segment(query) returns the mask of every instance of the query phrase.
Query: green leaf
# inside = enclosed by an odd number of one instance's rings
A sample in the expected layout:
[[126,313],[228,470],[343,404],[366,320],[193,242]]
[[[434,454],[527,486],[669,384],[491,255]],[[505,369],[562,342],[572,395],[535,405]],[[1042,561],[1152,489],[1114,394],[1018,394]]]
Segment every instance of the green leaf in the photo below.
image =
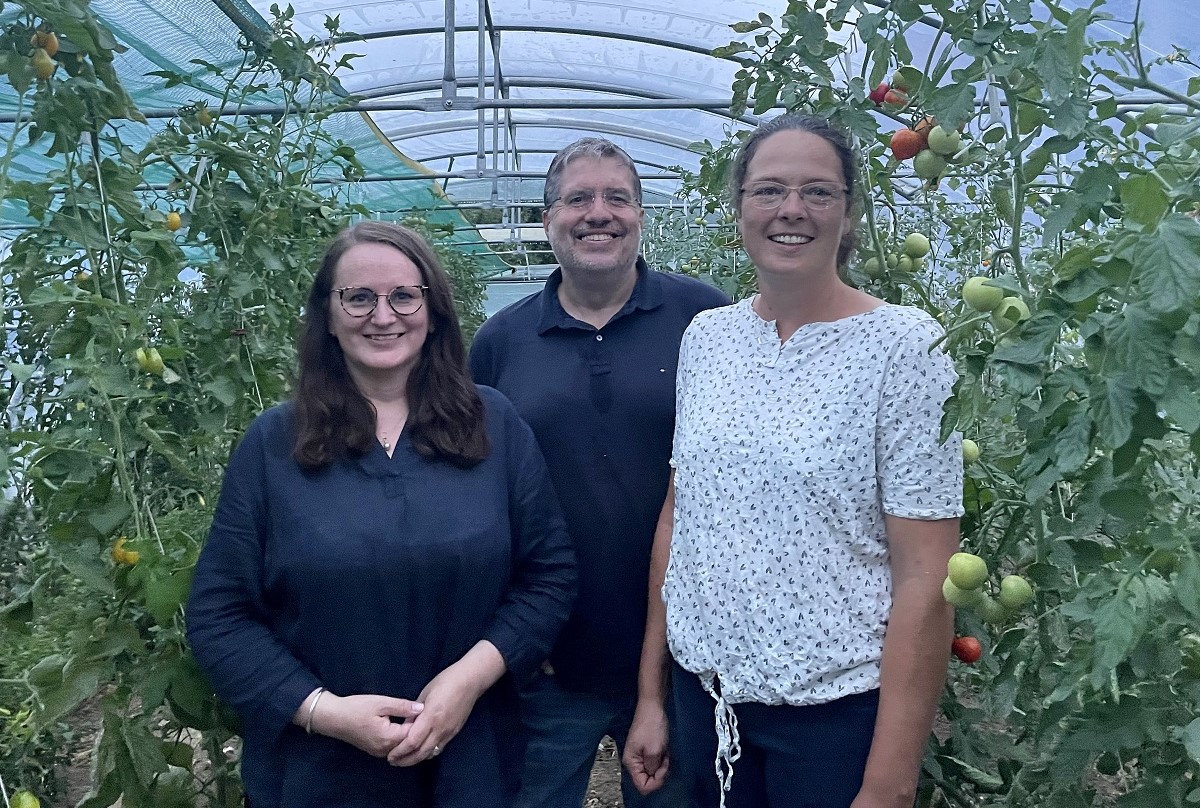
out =
[[1055,290],[1064,301],[1073,304],[1080,303],[1111,287],[1111,283],[1100,273],[1089,267],[1084,269],[1072,278],[1056,285]]
[[1047,108],[1049,121],[1060,133],[1072,138],[1076,137],[1083,133],[1088,120],[1091,107],[1088,97],[1082,93],[1072,92],[1059,102],[1049,104]]
[[170,626],[174,616],[178,611],[190,592],[192,575],[190,569],[163,576],[157,575],[146,582],[144,586],[144,601],[147,610],[160,626]]
[[1164,148],[1168,148],[1177,143],[1183,142],[1200,131],[1200,117],[1182,125],[1165,123],[1159,124],[1154,131],[1154,137]]
[[1106,676],[1108,671],[1113,670],[1131,651],[1144,629],[1144,621],[1140,618],[1130,593],[1118,590],[1112,598],[1097,608],[1093,616],[1095,628],[1094,662],[1097,670]]
[[1100,504],[1110,514],[1129,521],[1141,520],[1152,509],[1152,503],[1148,495],[1140,489],[1124,488],[1119,488],[1105,492],[1100,498]]
[[17,382],[22,383],[28,382],[37,369],[35,365],[28,365],[18,361],[8,360],[0,363],[13,377]]
[[1200,292],[1200,271],[1200,225],[1183,214],[1169,214],[1162,220],[1156,232],[1143,234],[1133,240],[1129,256],[1120,256],[1130,258],[1139,285],[1146,293],[1148,307],[1155,312],[1166,313],[1194,307]]
[[1109,341],[1113,355],[1119,360],[1119,367],[1125,370],[1131,382],[1155,396],[1162,394],[1168,383],[1172,365],[1172,332],[1166,328],[1158,317],[1152,313],[1141,303],[1128,305],[1111,327]]
[[219,377],[203,385],[203,389],[223,405],[227,407],[232,407],[237,400],[237,391],[233,382],[228,377]]
[[1197,382],[1191,375],[1179,368],[1175,368],[1171,373],[1169,382],[1162,394],[1155,399],[1157,404],[1169,418],[1173,420],[1184,432],[1191,434],[1200,430],[1200,398],[1197,394]]
[[1054,437],[1052,455],[1055,465],[1063,475],[1072,474],[1082,468],[1091,455],[1091,440],[1092,420],[1087,410],[1079,410],[1072,415],[1065,426]]
[[1190,552],[1182,556],[1173,578],[1175,597],[1183,608],[1196,620],[1200,620],[1200,561],[1194,553]]
[[757,115],[764,114],[774,107],[778,99],[780,87],[778,78],[763,76],[755,83],[753,112]]
[[102,661],[86,662],[79,664],[73,660],[60,669],[61,676],[56,680],[44,678],[39,686],[34,686],[39,708],[38,719],[42,726],[48,725],[65,715],[96,692],[102,680],[107,679],[111,672],[111,665]]
[[1182,742],[1189,756],[1196,762],[1200,762],[1200,718],[1196,718],[1185,727],[1178,731],[1177,739]]
[[1046,94],[1052,103],[1059,104],[1066,100],[1079,73],[1079,61],[1072,62],[1067,55],[1064,38],[1060,33],[1043,38],[1043,46],[1039,49],[1037,58],[1033,66],[1037,73],[1042,79]]
[[1148,227],[1152,227],[1158,223],[1169,207],[1169,201],[1166,190],[1159,179],[1151,174],[1142,174],[1129,177],[1121,184],[1121,199],[1127,218]]
[[90,589],[103,594],[112,594],[113,590],[109,566],[93,541],[88,541],[75,546],[62,547],[58,551],[59,561],[67,571]]
[[153,782],[156,774],[167,770],[168,765],[163,753],[161,741],[137,718],[129,718],[122,721],[121,736],[137,777],[142,784],[148,785]]
[[1091,393],[1093,416],[1097,426],[1099,435],[1109,447],[1119,447],[1125,445],[1132,433],[1132,418],[1136,408],[1134,388],[1123,375],[1118,374],[1093,385]]
[[997,373],[1012,390],[1016,395],[1031,395],[1040,389],[1044,379],[1044,374],[1038,366],[1004,362],[997,362],[994,367]]
[[93,526],[102,538],[107,538],[117,531],[132,515],[133,511],[128,502],[122,499],[113,499],[101,507],[91,512],[87,515],[88,522]]
[[974,85],[969,83],[953,83],[938,88],[928,95],[927,106],[929,113],[940,121],[944,121],[953,125],[969,120],[974,113],[975,107],[976,91]]
[[1086,36],[1088,27],[1092,20],[1092,13],[1090,9],[1081,7],[1073,11],[1067,25],[1066,40],[1066,56],[1071,63],[1077,65],[1082,63],[1086,46]]
[[1032,318],[1021,325],[1017,338],[1006,338],[992,355],[995,360],[1022,364],[1035,365],[1044,362],[1048,357],[1053,346],[1058,342],[1064,322],[1060,316],[1051,312],[1040,312]]
[[945,764],[950,764],[947,768],[951,770],[957,769],[960,776],[971,783],[989,790],[1000,789],[1005,784],[998,776],[986,772],[958,758],[939,754],[938,759]]

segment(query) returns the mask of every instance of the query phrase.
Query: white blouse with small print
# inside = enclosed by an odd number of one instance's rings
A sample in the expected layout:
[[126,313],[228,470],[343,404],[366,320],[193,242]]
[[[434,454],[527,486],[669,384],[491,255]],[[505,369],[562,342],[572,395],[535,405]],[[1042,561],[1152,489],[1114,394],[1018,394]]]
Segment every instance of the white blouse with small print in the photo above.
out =
[[926,521],[962,515],[962,468],[960,435],[939,443],[942,408],[956,378],[951,359],[940,349],[929,350],[943,332],[935,320],[919,309],[888,304],[840,320],[804,325],[781,345],[774,321],[763,321],[746,301],[699,314],[684,335],[678,369],[677,418],[673,452],[676,493],[672,543],[664,590],[670,651],[683,668],[698,674],[719,702],[809,705],[878,688],[880,657],[891,604],[891,580],[884,514]]

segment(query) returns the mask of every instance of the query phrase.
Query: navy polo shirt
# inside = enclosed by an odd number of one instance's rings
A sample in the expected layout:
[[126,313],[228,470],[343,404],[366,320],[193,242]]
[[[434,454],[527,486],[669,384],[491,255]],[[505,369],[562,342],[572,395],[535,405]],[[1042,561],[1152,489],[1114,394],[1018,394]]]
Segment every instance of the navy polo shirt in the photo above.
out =
[[729,303],[724,293],[694,278],[652,271],[639,256],[637,280],[629,301],[600,329],[569,316],[557,298],[562,269],[552,274],[543,290],[506,307],[483,324],[472,345],[470,363],[475,381],[503,391],[532,429],[543,452],[576,549],[579,567],[579,595],[573,612],[550,657],[560,684],[567,689],[606,693],[634,693],[646,613],[650,548],[667,486],[675,413],[675,382],[678,351],[683,332],[697,312]]

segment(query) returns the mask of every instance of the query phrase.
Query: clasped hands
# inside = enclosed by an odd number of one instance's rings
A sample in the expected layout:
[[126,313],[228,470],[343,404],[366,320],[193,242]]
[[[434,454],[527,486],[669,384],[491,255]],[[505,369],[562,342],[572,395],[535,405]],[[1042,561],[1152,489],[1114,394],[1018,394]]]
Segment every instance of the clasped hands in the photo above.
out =
[[379,695],[353,695],[340,697],[326,691],[313,716],[313,731],[345,742],[375,757],[384,758],[393,766],[411,766],[435,757],[460,731],[480,694],[468,681],[456,676],[452,666],[435,677],[421,692],[415,701]]

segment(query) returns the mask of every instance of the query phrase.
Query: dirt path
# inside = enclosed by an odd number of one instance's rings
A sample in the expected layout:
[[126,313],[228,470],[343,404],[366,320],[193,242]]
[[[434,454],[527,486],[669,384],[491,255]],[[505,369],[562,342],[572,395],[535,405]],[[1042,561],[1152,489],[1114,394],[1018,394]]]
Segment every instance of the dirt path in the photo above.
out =
[[617,757],[615,745],[610,739],[605,738],[598,751],[587,794],[583,808],[621,808],[623,804],[620,792],[620,762]]
[[[90,763],[94,745],[96,732],[102,717],[95,700],[84,703],[72,717],[70,722],[79,729],[69,754],[69,765],[62,774],[64,793],[61,799],[52,804],[42,803],[49,808],[73,808],[86,794],[90,787]],[[606,737],[597,751],[596,759],[583,808],[623,808],[620,792],[620,765],[613,742]]]

